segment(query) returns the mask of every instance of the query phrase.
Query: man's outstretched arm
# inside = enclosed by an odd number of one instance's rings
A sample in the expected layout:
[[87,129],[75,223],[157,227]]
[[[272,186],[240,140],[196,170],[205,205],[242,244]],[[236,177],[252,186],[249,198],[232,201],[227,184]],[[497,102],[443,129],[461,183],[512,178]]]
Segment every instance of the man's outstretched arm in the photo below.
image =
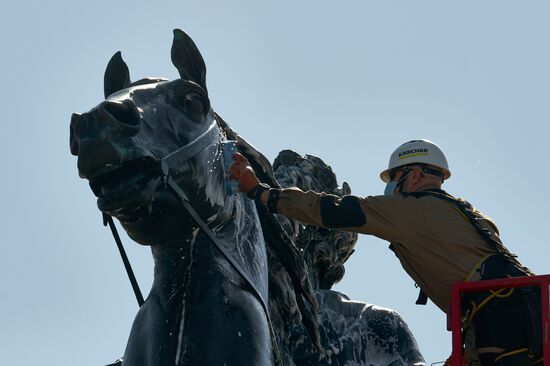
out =
[[284,189],[270,188],[259,181],[246,158],[237,152],[234,156],[235,163],[230,168],[230,178],[239,181],[241,191],[245,192],[249,197],[261,201],[273,213],[278,213],[307,224],[330,228],[358,228],[366,224],[366,217],[361,207],[361,199],[352,195],[341,197],[324,193],[317,193],[312,191],[304,192],[297,188],[288,188]]

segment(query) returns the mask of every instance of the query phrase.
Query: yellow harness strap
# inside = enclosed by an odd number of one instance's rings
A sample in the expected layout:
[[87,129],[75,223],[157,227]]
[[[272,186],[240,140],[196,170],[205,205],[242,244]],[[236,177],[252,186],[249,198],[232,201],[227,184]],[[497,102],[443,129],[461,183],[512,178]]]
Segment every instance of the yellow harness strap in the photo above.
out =
[[470,313],[464,321],[465,325],[470,323],[474,317],[488,302],[494,298],[505,298],[510,296],[514,292],[514,288],[508,289],[508,292],[503,294],[503,292],[507,288],[502,288],[496,291],[490,290],[491,295],[487,296],[483,301],[478,304],[476,304],[471,300],[472,309]]
[[506,357],[512,356],[520,353],[527,352],[528,352],[528,349],[526,348],[523,348],[504,353],[495,358],[494,362],[496,363],[497,362],[502,359]]
[[486,259],[496,254],[488,254],[480,259],[473,267],[472,269],[464,280],[464,282],[468,282]]

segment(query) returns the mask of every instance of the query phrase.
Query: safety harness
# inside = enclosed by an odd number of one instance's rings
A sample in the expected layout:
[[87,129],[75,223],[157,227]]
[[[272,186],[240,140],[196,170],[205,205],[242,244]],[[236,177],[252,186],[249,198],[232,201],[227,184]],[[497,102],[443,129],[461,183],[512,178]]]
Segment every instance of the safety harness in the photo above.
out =
[[[472,225],[480,235],[497,253],[483,258],[475,265],[466,280],[470,279],[474,273],[478,272],[481,280],[509,277],[529,276],[534,274],[528,268],[521,265],[516,255],[510,252],[502,243],[497,233],[481,225],[485,219],[471,204],[462,199],[454,197],[442,190],[428,190],[402,194],[418,198],[430,196],[440,199],[449,203],[461,213]],[[537,293],[527,288],[517,290],[524,301],[530,318],[530,338],[528,342],[529,347],[524,350],[532,354],[540,354],[542,347],[542,335],[540,327],[540,309],[537,309],[537,304],[540,304],[540,296],[537,300]],[[515,289],[503,289],[487,291],[475,297],[475,301],[470,302],[470,308],[464,319],[464,326],[467,327],[482,308],[486,306],[491,300],[508,298],[513,294]],[[416,304],[427,304],[427,296],[421,289]],[[515,355],[517,350],[498,356],[502,358]]]
[[[489,245],[497,251],[497,255],[504,259],[508,266],[511,266],[512,273],[518,271],[524,276],[534,274],[527,268],[522,266],[518,260],[516,255],[511,253],[502,243],[496,235],[496,233],[485,227],[483,227],[482,222],[485,218],[478,213],[470,203],[462,199],[454,197],[442,190],[428,190],[424,191],[403,193],[404,196],[411,196],[417,198],[431,196],[445,201],[451,204],[468,220],[480,235]],[[423,305],[427,304],[427,296],[421,289],[416,304]],[[476,271],[484,270],[483,265],[488,258],[486,257],[473,268],[469,277]],[[482,279],[488,279],[482,277]]]

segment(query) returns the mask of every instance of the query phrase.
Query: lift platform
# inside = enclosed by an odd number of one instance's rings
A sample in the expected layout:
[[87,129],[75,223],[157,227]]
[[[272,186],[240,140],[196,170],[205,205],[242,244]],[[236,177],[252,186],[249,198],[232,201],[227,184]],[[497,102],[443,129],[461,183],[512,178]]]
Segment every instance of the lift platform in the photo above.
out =
[[461,295],[468,292],[478,292],[493,289],[525,287],[531,287],[536,286],[540,287],[541,292],[542,310],[543,362],[543,366],[550,366],[550,296],[549,292],[550,286],[550,275],[542,275],[538,276],[515,277],[511,278],[459,283],[453,285],[451,296],[451,307],[449,313],[447,328],[452,331],[452,347],[451,366],[463,366],[463,348],[461,316]]

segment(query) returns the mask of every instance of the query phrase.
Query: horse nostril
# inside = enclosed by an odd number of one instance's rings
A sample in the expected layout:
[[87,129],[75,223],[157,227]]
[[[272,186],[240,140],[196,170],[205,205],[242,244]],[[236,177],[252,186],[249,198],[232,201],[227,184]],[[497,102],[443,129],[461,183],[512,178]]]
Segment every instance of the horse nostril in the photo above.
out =
[[80,115],[80,114],[73,113],[71,118],[70,129],[70,135],[69,140],[70,150],[72,155],[77,156],[78,154],[78,145],[77,136],[75,136],[75,132],[74,129],[76,128],[76,124],[79,123]]
[[139,125],[140,121],[140,116],[136,106],[129,100],[124,100],[126,101],[120,102],[108,101],[104,102],[103,106],[106,111],[117,121],[123,124],[134,127]]

